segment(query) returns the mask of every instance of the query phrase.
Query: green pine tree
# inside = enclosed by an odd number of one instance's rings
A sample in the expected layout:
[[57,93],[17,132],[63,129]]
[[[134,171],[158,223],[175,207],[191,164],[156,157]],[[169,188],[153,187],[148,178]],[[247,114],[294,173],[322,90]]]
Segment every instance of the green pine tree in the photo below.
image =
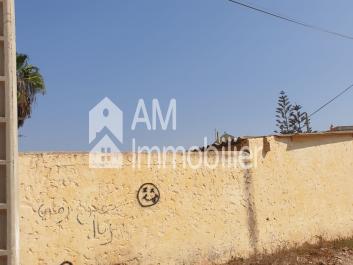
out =
[[276,110],[276,122],[277,122],[276,126],[278,127],[279,131],[274,131],[277,133],[285,134],[289,134],[293,133],[293,131],[290,124],[290,118],[292,110],[292,106],[290,102],[288,97],[284,91],[281,91],[278,100],[278,106]]

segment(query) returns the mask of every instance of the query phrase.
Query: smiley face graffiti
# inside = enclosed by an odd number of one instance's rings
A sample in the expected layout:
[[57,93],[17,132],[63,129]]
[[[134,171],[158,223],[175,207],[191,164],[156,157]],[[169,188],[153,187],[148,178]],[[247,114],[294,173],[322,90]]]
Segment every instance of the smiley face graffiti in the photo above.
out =
[[142,207],[150,207],[158,203],[160,199],[160,193],[158,189],[154,184],[150,183],[144,183],[139,189],[137,194],[137,198],[139,203]]

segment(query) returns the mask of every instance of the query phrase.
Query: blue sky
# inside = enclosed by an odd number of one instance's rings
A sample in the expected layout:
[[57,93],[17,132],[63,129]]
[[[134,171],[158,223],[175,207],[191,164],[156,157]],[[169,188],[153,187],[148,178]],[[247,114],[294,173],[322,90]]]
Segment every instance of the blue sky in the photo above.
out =
[[[237,136],[271,134],[275,128],[275,110],[278,93],[284,89],[293,101],[302,105],[310,113],[353,82],[353,41],[342,39],[287,23],[240,7],[225,0],[151,0],[106,0],[102,1],[72,0],[51,1],[45,0],[16,0],[17,36],[17,50],[29,55],[32,63],[39,66],[46,80],[47,94],[38,98],[32,117],[21,130],[20,151],[73,151],[88,150],[88,112],[97,103],[106,96],[112,99],[124,112],[125,129],[124,150],[130,150],[130,138],[135,137],[139,145],[202,145],[204,136],[213,139],[215,128]],[[304,21],[353,36],[353,2],[349,0],[332,1],[328,0],[272,0],[262,1],[251,0],[252,3]],[[165,111],[171,98],[177,99],[177,131],[148,131],[141,126],[135,131],[129,131],[137,103],[140,98],[144,99],[149,109],[153,98],[158,98]],[[327,130],[332,123],[336,125],[353,125],[353,90],[313,117],[312,126],[317,130]]]

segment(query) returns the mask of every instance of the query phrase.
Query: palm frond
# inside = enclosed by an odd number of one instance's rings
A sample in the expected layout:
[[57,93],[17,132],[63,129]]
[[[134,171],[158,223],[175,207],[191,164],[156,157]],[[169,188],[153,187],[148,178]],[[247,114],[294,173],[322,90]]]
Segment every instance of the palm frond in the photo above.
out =
[[17,83],[18,115],[18,126],[21,127],[26,119],[30,118],[32,111],[33,105],[35,102],[38,94],[45,94],[46,90],[44,79],[40,72],[39,68],[29,63],[29,57],[25,54],[21,54],[17,53]]

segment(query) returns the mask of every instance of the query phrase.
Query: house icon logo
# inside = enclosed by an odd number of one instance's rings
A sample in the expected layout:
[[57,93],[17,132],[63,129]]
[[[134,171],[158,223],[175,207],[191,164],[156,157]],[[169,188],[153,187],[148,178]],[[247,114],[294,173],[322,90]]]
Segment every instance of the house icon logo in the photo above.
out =
[[123,162],[122,155],[118,147],[118,145],[123,143],[123,112],[107,97],[102,100],[93,108],[89,111],[89,142],[91,149],[89,156],[89,164],[90,168],[118,168],[122,166]]

